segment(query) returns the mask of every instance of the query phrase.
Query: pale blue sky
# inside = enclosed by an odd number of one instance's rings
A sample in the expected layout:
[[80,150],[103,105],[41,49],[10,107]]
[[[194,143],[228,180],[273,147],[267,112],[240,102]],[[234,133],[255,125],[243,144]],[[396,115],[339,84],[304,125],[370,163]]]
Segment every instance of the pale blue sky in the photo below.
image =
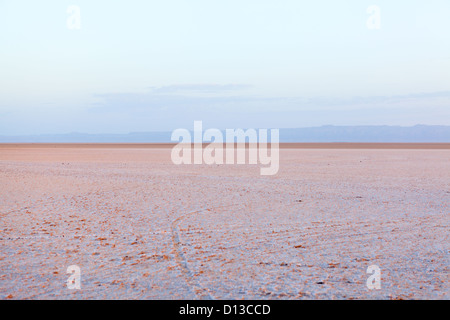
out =
[[[0,135],[78,132],[97,133],[125,133],[135,131],[169,131],[180,127],[191,128],[194,120],[203,120],[205,127],[229,128],[246,127],[302,127],[324,125],[379,125],[450,124],[450,1],[446,0],[326,0],[311,1],[289,0],[167,0],[161,1],[67,0],[0,0]],[[370,16],[366,11],[371,4],[381,8],[381,30],[367,29],[366,22]],[[69,5],[79,5],[81,30],[70,30],[67,26]]]

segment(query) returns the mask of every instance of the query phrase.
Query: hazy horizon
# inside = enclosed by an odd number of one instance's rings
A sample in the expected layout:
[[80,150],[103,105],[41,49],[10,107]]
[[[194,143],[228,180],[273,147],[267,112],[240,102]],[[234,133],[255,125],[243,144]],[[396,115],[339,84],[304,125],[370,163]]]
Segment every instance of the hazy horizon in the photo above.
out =
[[[425,125],[403,126],[343,126],[323,125],[325,126],[294,128],[279,128],[279,141],[288,143],[301,142],[379,142],[383,143],[393,142],[404,143],[408,142],[417,143],[450,143],[450,126],[433,126]],[[172,131],[148,131],[146,132],[130,132],[122,134],[106,133],[96,133],[72,132],[57,134],[19,135],[0,135],[0,143],[171,143],[178,142],[178,140],[172,140]],[[207,127],[202,125],[202,134],[205,134],[206,130],[211,129],[219,129],[225,137],[227,129],[259,130],[269,128],[213,128]],[[192,136],[194,135],[193,126],[189,127],[181,128],[189,131]]]

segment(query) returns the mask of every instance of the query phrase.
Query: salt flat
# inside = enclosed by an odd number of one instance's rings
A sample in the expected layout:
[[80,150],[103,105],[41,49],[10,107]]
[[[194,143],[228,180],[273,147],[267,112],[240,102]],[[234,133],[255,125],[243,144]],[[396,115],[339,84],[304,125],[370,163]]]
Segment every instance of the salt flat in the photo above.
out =
[[[281,148],[280,153],[280,169],[276,176],[260,176],[259,165],[173,165],[169,147],[130,146],[126,147],[102,146],[2,145],[0,151],[0,299],[351,299],[449,299],[450,149],[325,148]],[[75,264],[81,269],[81,290],[68,290],[66,268]],[[366,268],[375,264],[381,269],[381,290],[368,290]]]

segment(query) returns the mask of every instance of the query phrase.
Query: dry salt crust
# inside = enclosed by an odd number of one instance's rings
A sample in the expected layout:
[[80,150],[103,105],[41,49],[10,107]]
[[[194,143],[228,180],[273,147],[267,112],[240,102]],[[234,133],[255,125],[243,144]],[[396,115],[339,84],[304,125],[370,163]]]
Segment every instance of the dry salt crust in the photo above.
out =
[[[5,299],[449,299],[450,150],[298,149],[280,149],[280,172],[274,176],[260,176],[258,165],[173,165],[170,160],[170,148],[50,148],[2,147],[0,153],[0,298]],[[381,268],[381,290],[368,290],[366,268],[375,264]],[[81,290],[68,290],[66,268],[77,264],[81,270]]]

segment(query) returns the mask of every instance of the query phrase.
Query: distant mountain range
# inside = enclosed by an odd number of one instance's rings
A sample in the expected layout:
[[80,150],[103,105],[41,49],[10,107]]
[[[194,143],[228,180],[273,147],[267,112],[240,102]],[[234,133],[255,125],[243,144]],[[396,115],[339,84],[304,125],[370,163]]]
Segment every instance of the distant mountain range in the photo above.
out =
[[[437,142],[450,142],[450,126],[418,125],[409,127],[395,126],[338,126],[326,125],[328,126],[301,128],[284,128],[280,129],[280,142]],[[0,136],[0,143],[164,143],[171,142],[171,132],[135,132],[126,134],[92,134],[78,133],[31,135],[17,136]]]

